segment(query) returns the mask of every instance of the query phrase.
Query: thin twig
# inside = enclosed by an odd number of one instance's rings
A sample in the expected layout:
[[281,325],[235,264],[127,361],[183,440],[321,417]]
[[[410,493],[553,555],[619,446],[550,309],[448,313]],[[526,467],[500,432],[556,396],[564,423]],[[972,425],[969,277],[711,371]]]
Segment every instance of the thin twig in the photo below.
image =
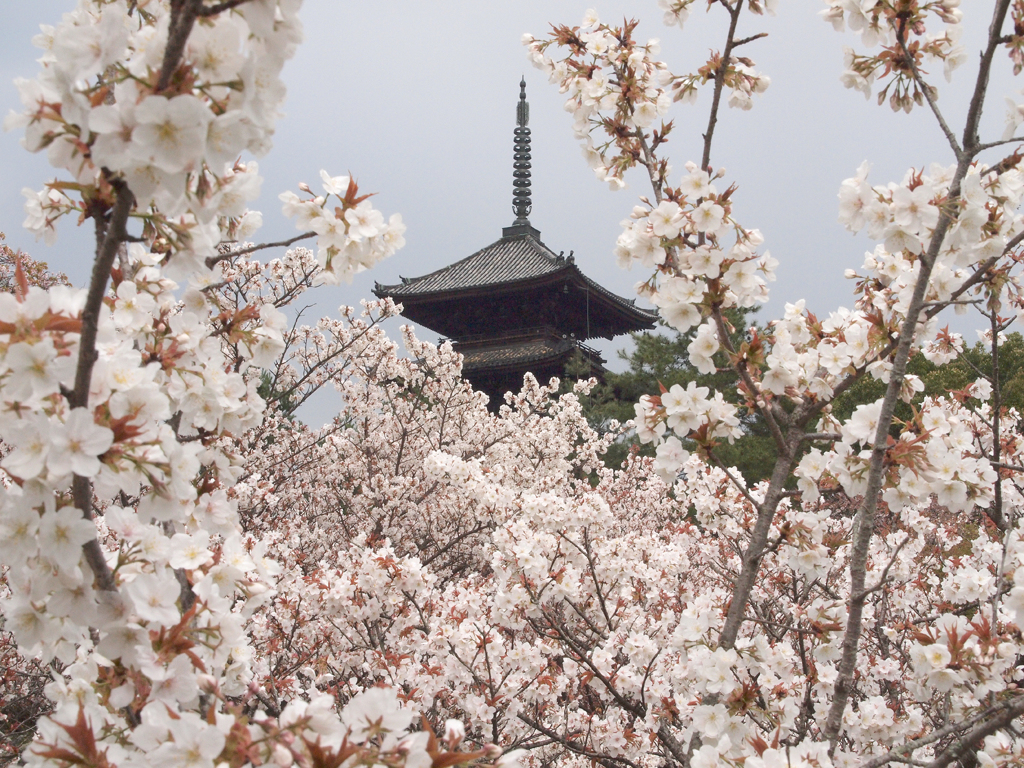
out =
[[927,768],[943,768],[957,760],[967,753],[974,750],[982,739],[1000,730],[1004,730],[1018,717],[1024,713],[1024,697],[1017,697],[1016,701],[1011,701],[1001,707],[1002,711],[997,713],[989,720],[985,720],[980,722],[957,739],[950,749],[929,764]]
[[760,512],[761,506],[751,495],[746,487],[719,458],[719,457],[709,450],[707,454],[721,470],[725,473],[727,477],[756,511]]
[[872,593],[882,589],[889,581],[888,574],[900,552],[910,540],[909,533],[900,544],[896,548],[882,572],[878,581],[873,587],[865,588],[862,592],[855,596],[855,599],[861,599]]
[[906,20],[902,19],[897,32],[897,41],[906,59],[909,63],[916,83],[923,94],[930,108],[953,151],[958,161],[963,154],[963,150],[957,140],[955,135],[948,125],[938,106],[932,93],[933,89],[924,80],[916,64],[914,57],[908,49],[906,43]]
[[219,262],[258,251],[264,249],[275,247],[287,247],[299,241],[316,236],[316,232],[310,231],[286,240],[276,242],[259,244],[221,254],[214,256],[208,257],[205,261],[207,267],[212,268]]
[[1005,469],[1012,470],[1010,471],[1024,472],[1024,466],[1015,465],[997,462],[991,462],[993,466],[999,467]]
[[737,41],[733,44],[733,48],[738,47],[768,36],[768,32],[762,32]]
[[704,137],[704,146],[701,165],[701,170],[708,171],[710,163],[710,154],[714,132],[717,122],[722,92],[732,50],[735,46],[734,40],[740,14],[743,4],[743,0],[737,0],[734,9],[723,1],[723,5],[730,13],[730,26],[727,37],[726,44],[721,56],[720,65],[715,77],[712,102],[708,125]]

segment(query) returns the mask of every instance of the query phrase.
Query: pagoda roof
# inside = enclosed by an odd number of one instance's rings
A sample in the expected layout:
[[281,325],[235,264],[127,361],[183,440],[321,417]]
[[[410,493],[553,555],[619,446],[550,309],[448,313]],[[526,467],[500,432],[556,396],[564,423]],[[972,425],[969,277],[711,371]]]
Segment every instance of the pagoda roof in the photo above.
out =
[[456,348],[463,356],[463,371],[470,372],[485,369],[489,370],[509,366],[517,368],[523,365],[558,359],[571,353],[577,347],[573,341],[540,338],[507,344],[503,344],[471,349]]
[[600,366],[605,362],[597,350],[588,347],[572,337],[560,336],[554,328],[541,327],[507,332],[499,337],[470,337],[456,342],[454,349],[464,357],[463,369],[468,372],[510,366],[518,368],[523,365],[559,360],[579,350]]
[[572,255],[565,257],[550,250],[540,239],[538,231],[529,225],[514,225],[503,230],[503,237],[469,256],[443,268],[416,278],[403,278],[401,283],[390,285],[375,284],[374,293],[379,297],[389,297],[408,304],[501,292],[567,280],[585,287],[597,298],[602,299],[629,317],[638,329],[651,327],[657,319],[657,312],[637,307],[634,300],[624,298],[606,289],[582,273]]

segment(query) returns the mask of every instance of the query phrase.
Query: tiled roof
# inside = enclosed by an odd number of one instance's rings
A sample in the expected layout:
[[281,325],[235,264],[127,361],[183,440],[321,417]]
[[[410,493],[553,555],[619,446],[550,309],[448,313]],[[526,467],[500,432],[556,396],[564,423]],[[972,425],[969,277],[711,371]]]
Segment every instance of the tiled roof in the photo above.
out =
[[541,338],[502,346],[491,346],[469,349],[462,349],[457,345],[456,350],[462,354],[464,359],[463,366],[465,371],[470,372],[481,369],[512,365],[520,365],[539,362],[548,359],[555,359],[571,351],[575,345],[571,340],[557,340]]
[[402,278],[403,282],[395,285],[375,285],[374,292],[378,297],[389,296],[399,301],[432,295],[504,285],[539,278],[561,271],[575,272],[591,290],[623,308],[649,327],[657,320],[657,312],[637,307],[634,301],[622,297],[606,289],[583,274],[571,259],[555,254],[536,237],[529,234],[505,236],[468,257],[436,271],[417,278]]
[[539,241],[527,236],[517,236],[509,238],[503,238],[462,260],[441,269],[418,278],[404,279],[400,285],[378,286],[378,292],[384,292],[396,298],[473,288],[506,283],[538,277],[563,269],[567,263],[564,259],[560,259]]
[[[557,339],[541,338],[508,341],[502,343],[468,347],[462,344],[456,344],[455,348],[463,357],[463,370],[469,373],[486,369],[502,368],[508,366],[520,367],[550,360],[555,361],[581,346],[573,339]],[[583,346],[580,350],[591,356],[597,366],[602,366],[604,360],[596,350]]]

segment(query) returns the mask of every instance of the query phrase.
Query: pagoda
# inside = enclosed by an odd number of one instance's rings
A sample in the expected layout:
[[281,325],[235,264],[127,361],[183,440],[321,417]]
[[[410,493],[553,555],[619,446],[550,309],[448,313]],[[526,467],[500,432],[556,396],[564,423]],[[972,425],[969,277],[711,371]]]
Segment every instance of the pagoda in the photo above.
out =
[[541,383],[553,376],[564,377],[566,366],[577,354],[591,374],[600,377],[605,371],[603,357],[584,342],[652,328],[658,315],[607,290],[585,276],[576,264],[572,251],[567,257],[548,248],[527,218],[532,210],[529,111],[523,79],[520,86],[514,142],[513,225],[502,228],[502,238],[467,257],[437,271],[392,285],[375,284],[374,294],[403,304],[403,316],[450,339],[464,358],[463,373],[475,388],[488,394],[493,408],[503,401],[504,392],[520,390],[525,372],[532,372]]

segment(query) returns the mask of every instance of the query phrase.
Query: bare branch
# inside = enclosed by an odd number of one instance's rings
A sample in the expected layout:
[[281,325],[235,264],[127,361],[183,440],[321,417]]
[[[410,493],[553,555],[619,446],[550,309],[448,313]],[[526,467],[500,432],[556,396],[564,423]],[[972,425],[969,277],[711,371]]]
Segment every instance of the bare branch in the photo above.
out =
[[202,0],[171,0],[171,15],[169,25],[167,43],[156,89],[158,93],[166,89],[180,61],[196,18],[202,10]]
[[[830,753],[834,751],[838,741],[845,709],[853,690],[853,682],[862,627],[861,623],[866,599],[865,584],[869,549],[874,533],[876,511],[884,474],[887,438],[901,390],[918,321],[923,312],[923,305],[931,273],[945,236],[952,222],[949,210],[943,210],[930,239],[927,253],[922,255],[919,271],[896,346],[890,375],[876,429],[863,500],[857,514],[858,524],[855,532],[850,562],[850,595],[846,628],[834,694],[823,731],[830,744]],[[961,183],[971,165],[967,153],[960,157],[950,187],[949,199],[954,202],[959,196]]]
[[891,568],[900,552],[910,540],[910,536],[908,534],[901,543],[896,548],[883,570],[877,583],[872,587],[866,588],[853,597],[856,599],[861,599],[872,593],[882,589],[885,585],[889,583],[888,575]]
[[741,553],[741,570],[735,581],[729,607],[719,640],[719,647],[729,649],[734,646],[744,619],[747,605],[757,577],[761,560],[765,553],[772,520],[785,491],[785,484],[795,466],[797,450],[800,442],[799,434],[794,433],[779,452],[764,500],[759,508],[757,518],[746,550]]
[[265,249],[277,247],[287,247],[299,241],[315,237],[317,233],[310,231],[286,240],[276,242],[259,244],[221,254],[214,256],[208,257],[205,261],[207,267],[212,268],[219,262]]
[[723,1],[723,5],[729,12],[731,20],[725,47],[722,53],[720,65],[715,77],[712,102],[707,129],[704,134],[704,146],[701,164],[701,169],[707,171],[709,167],[711,147],[718,116],[725,77],[732,51],[736,44],[734,40],[740,14],[743,4],[743,0],[737,0],[733,8]]
[[1018,717],[1024,713],[1024,697],[1018,697],[998,708],[996,714],[989,719],[983,720],[958,737],[950,749],[943,753],[935,760],[929,764],[927,768],[944,768],[976,748],[978,743],[987,736],[1006,728]]
[[747,37],[737,41],[733,44],[733,48],[738,47],[768,36],[768,32],[763,32]]
[[760,511],[761,506],[750,494],[746,487],[717,456],[712,451],[708,451],[707,454],[721,470],[725,473],[727,477],[737,489],[752,506],[755,510]]
[[973,154],[977,153],[980,145],[978,130],[986,96],[992,63],[1001,38],[1000,34],[1010,5],[1010,0],[998,0],[995,6],[988,34],[988,40],[985,49],[982,53],[976,82],[969,108],[963,135],[962,143],[965,150]]
[[933,93],[934,89],[925,82],[911,52],[907,49],[906,38],[906,21],[902,19],[897,32],[897,41],[906,59],[909,63],[916,83],[923,94],[932,112],[958,160],[962,157],[963,151],[955,135],[948,125],[937,104]]

